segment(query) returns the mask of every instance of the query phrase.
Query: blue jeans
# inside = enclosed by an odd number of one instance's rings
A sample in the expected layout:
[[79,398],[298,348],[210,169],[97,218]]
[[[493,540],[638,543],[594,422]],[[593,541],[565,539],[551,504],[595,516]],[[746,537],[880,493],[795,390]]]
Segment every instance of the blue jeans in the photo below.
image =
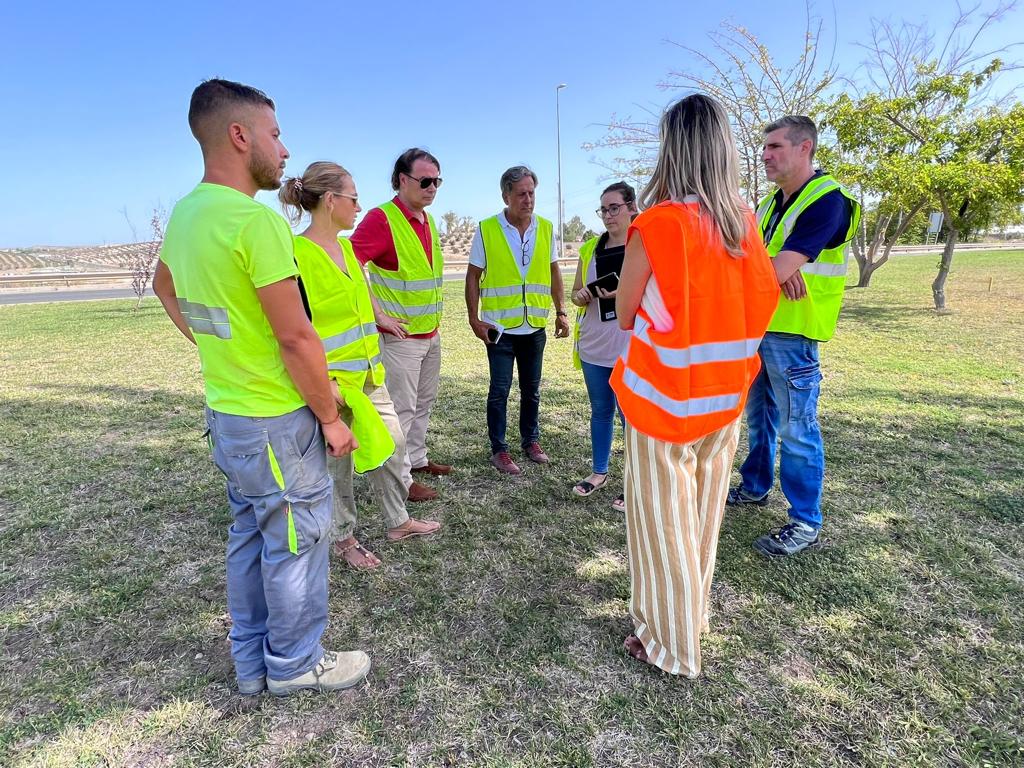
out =
[[615,413],[617,409],[617,400],[609,382],[613,368],[588,363],[582,360],[582,369],[591,407],[590,427],[592,447],[592,472],[599,474],[607,474],[608,465],[613,437]]
[[329,532],[332,512],[332,481],[327,472],[324,439],[317,420],[308,406],[282,416],[261,418],[224,414],[207,408],[206,413],[213,459],[227,479],[228,500],[234,520],[228,531],[227,558],[227,594],[232,626],[229,634],[237,678],[244,681],[266,677],[285,681],[310,671],[321,659],[324,652],[320,641],[327,622]]
[[762,368],[750,390],[746,411],[750,452],[740,468],[743,489],[751,496],[760,497],[768,493],[773,485],[777,438],[781,440],[780,481],[782,492],[790,504],[789,517],[818,529],[822,525],[821,500],[824,471],[824,450],[817,417],[817,408],[821,377],[817,342],[800,336],[770,332],[765,335],[759,350]]
[[512,382],[514,366],[518,366],[518,375],[521,400],[519,425],[521,445],[524,449],[531,443],[539,441],[539,408],[543,355],[546,343],[546,334],[543,328],[532,333],[523,335],[503,334],[496,343],[486,345],[489,363],[490,381],[487,403],[487,424],[492,454],[509,451],[506,439],[507,402]]

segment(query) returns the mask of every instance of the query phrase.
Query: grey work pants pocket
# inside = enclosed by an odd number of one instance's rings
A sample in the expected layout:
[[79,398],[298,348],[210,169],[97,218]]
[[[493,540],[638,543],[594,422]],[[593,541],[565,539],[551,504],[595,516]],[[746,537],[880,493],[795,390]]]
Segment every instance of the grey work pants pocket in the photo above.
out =
[[316,486],[307,493],[285,493],[285,501],[287,505],[287,531],[288,549],[292,554],[297,555],[304,553],[329,534],[331,522],[333,502],[331,494],[332,483],[325,475],[324,481]]
[[283,487],[277,476],[271,458],[269,435],[267,429],[257,429],[243,432],[216,432],[212,433],[213,443],[213,458],[218,467],[234,487],[245,497],[258,497],[280,492]]

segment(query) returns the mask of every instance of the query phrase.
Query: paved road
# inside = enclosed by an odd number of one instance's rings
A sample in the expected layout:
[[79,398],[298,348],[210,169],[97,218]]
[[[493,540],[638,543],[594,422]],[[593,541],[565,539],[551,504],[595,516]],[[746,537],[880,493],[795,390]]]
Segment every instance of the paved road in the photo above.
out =
[[[0,305],[73,301],[131,298],[135,298],[135,292],[129,287],[127,288],[111,288],[68,290],[50,290],[26,292],[0,292]],[[146,296],[153,296],[152,291],[148,290]]]

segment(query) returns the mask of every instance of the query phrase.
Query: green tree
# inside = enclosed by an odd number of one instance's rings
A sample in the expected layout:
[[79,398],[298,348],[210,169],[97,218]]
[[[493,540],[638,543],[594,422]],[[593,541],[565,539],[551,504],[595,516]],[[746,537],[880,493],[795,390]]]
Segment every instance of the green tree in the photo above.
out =
[[[989,63],[1007,49],[985,49],[986,33],[1003,20],[1014,7],[1014,2],[1000,2],[983,12],[980,6],[960,10],[939,37],[924,23],[872,20],[870,36],[860,46],[866,51],[858,83],[849,84],[855,95],[838,99],[826,110],[822,124],[824,144],[820,149],[821,164],[828,168],[861,198],[864,211],[860,233],[853,239],[852,250],[859,267],[858,287],[867,287],[874,272],[888,261],[892,247],[911,233],[924,230],[927,210],[938,204],[923,185],[912,183],[918,162],[918,138],[890,123],[888,131],[874,131],[873,141],[847,140],[860,134],[862,115],[851,106],[872,95],[891,102],[901,99],[920,115],[935,120],[955,105],[946,94],[934,90],[926,99],[927,85],[942,77],[972,76],[979,62]],[[995,82],[995,71],[982,79],[955,107],[973,109],[993,103],[991,88]],[[829,137],[839,139],[835,145],[828,146]]]
[[457,213],[453,211],[448,211],[442,215],[442,220],[444,224],[444,230],[447,235],[450,235],[454,233],[458,227],[459,221],[459,217]]
[[569,221],[564,224],[564,235],[566,242],[580,242],[586,229],[586,227],[579,215],[575,215]]
[[[811,4],[807,1],[802,35],[787,48],[783,59],[776,58],[751,30],[731,22],[723,22],[718,30],[708,33],[709,46],[699,49],[675,43],[684,54],[685,67],[670,72],[660,85],[663,89],[685,93],[701,91],[720,101],[728,112],[739,150],[741,163],[741,183],[751,201],[756,203],[769,189],[761,161],[764,126],[786,113],[818,116],[823,98],[837,75],[831,55],[825,57],[835,46],[823,38],[823,19],[812,14]],[[632,180],[635,186],[643,186],[653,169],[659,143],[658,128],[659,115],[649,111],[646,117],[638,118],[611,116],[605,137],[583,148],[612,150],[618,153],[605,166],[614,173]]]
[[946,311],[945,286],[957,244],[966,233],[980,231],[1004,212],[1007,206],[1024,204],[1024,104],[971,106],[975,96],[986,89],[1003,64],[997,59],[978,71],[967,70],[957,74],[941,73],[937,62],[919,65],[915,80],[906,95],[891,97],[875,92],[856,99],[844,94],[834,104],[832,125],[840,145],[856,156],[875,158],[869,164],[872,183],[891,190],[904,200],[920,199],[935,206],[944,213],[945,245],[932,288],[935,307],[939,311]]

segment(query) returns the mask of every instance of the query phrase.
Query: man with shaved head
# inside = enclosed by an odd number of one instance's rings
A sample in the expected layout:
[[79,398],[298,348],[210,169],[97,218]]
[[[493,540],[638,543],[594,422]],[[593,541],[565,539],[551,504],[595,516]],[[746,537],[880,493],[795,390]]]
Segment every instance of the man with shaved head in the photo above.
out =
[[291,230],[281,216],[253,199],[258,190],[278,189],[288,153],[281,140],[273,101],[256,88],[216,78],[200,84],[193,93],[188,117],[190,127],[201,148],[205,169],[201,183],[175,206],[168,224],[153,287],[176,328],[198,348],[205,387],[207,433],[214,460],[227,479],[227,495],[233,518],[227,545],[227,593],[232,624],[230,638],[240,693],[286,695],[299,689],[332,690],[356,685],[369,671],[369,657],[361,651],[325,653],[320,641],[327,622],[328,545],[332,508],[331,480],[326,467],[325,443],[332,456],[343,456],[358,447],[348,427],[340,420],[321,341],[306,316],[296,279]]

